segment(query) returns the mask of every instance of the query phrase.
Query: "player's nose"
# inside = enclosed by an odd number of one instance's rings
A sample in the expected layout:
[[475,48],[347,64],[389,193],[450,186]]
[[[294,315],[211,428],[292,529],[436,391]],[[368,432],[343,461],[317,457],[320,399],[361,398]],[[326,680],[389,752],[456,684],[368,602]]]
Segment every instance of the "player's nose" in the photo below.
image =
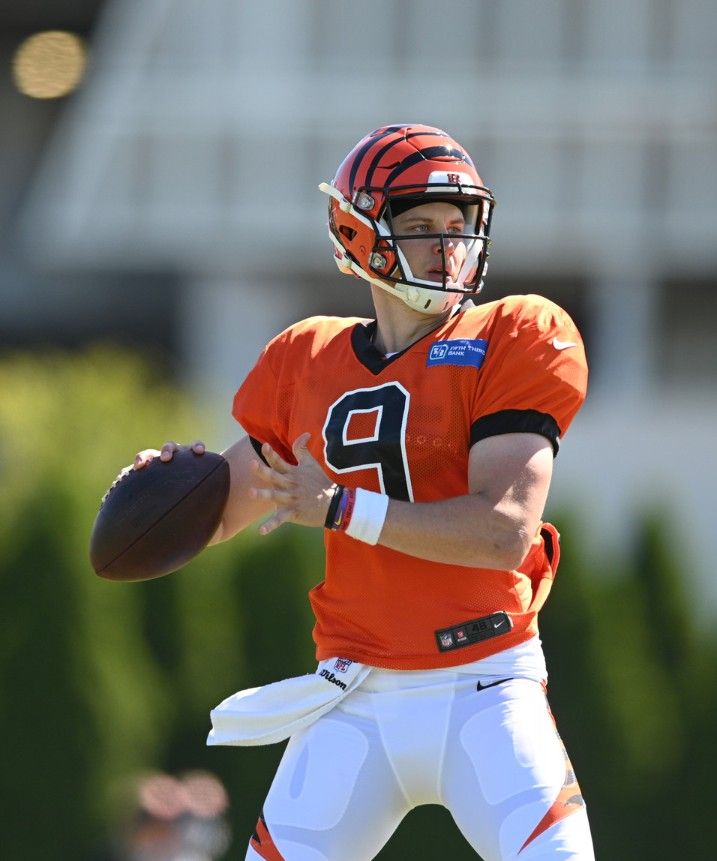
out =
[[452,253],[456,248],[453,237],[449,234],[444,233],[437,237],[434,244],[433,251],[436,254],[440,255],[444,251],[447,253]]

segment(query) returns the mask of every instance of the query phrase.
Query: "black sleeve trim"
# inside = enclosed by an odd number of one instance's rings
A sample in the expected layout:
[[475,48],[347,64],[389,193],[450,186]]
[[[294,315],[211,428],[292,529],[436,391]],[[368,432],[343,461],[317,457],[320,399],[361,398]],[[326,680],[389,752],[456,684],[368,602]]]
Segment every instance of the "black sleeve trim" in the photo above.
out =
[[560,432],[558,424],[551,415],[532,410],[504,410],[479,418],[471,427],[470,441],[471,446],[480,440],[488,437],[508,433],[537,433],[547,438],[553,447],[555,457],[558,453]]
[[269,465],[261,451],[262,443],[255,438],[251,436],[249,436],[250,441],[256,453],[259,457],[267,466]]

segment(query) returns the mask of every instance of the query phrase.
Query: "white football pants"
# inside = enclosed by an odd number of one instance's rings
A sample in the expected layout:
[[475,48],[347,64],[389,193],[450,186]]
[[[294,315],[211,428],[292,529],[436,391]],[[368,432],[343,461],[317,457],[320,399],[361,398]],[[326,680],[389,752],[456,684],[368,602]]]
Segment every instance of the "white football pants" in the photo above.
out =
[[368,861],[377,855],[408,811],[421,804],[441,804],[449,810],[462,834],[485,861],[595,861],[584,802],[540,683],[522,678],[502,680],[441,670],[402,672],[377,670],[327,714],[291,738],[272,785],[245,859],[258,861]]

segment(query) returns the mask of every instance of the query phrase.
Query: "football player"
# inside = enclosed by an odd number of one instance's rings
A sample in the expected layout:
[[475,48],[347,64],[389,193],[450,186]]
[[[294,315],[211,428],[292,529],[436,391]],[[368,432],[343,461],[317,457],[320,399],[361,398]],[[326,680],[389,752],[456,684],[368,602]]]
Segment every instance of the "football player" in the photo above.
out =
[[[587,368],[581,337],[568,315],[548,299],[530,294],[474,306],[486,273],[494,199],[465,149],[440,129],[419,125],[390,125],[371,132],[350,151],[331,183],[319,186],[328,196],[328,231],[339,270],[370,285],[375,319],[316,317],[292,325],[268,344],[234,398],[233,413],[247,434],[225,452],[231,467],[231,494],[215,541],[225,541],[260,517],[265,535],[287,521],[325,530],[326,576],[311,592],[318,674],[238,694],[214,709],[211,743],[248,744],[291,736],[245,857],[257,861],[365,861],[376,856],[410,808],[427,803],[443,804],[483,861],[594,858],[584,801],[545,698],[546,672],[536,620],[551,587],[559,559],[558,534],[542,517],[559,443],[586,396]],[[141,469],[154,455],[170,461],[176,444],[138,454],[135,465]]]

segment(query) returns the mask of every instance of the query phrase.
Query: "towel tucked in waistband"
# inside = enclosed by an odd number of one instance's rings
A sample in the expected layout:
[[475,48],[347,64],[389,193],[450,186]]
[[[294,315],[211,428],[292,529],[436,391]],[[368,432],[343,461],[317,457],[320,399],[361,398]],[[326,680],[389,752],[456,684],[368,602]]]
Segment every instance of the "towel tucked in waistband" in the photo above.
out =
[[331,658],[319,663],[315,673],[287,679],[256,688],[239,691],[226,699],[210,712],[212,727],[207,740],[208,745],[254,746],[279,742],[309,725],[329,711],[364,680],[372,668],[343,658]]

